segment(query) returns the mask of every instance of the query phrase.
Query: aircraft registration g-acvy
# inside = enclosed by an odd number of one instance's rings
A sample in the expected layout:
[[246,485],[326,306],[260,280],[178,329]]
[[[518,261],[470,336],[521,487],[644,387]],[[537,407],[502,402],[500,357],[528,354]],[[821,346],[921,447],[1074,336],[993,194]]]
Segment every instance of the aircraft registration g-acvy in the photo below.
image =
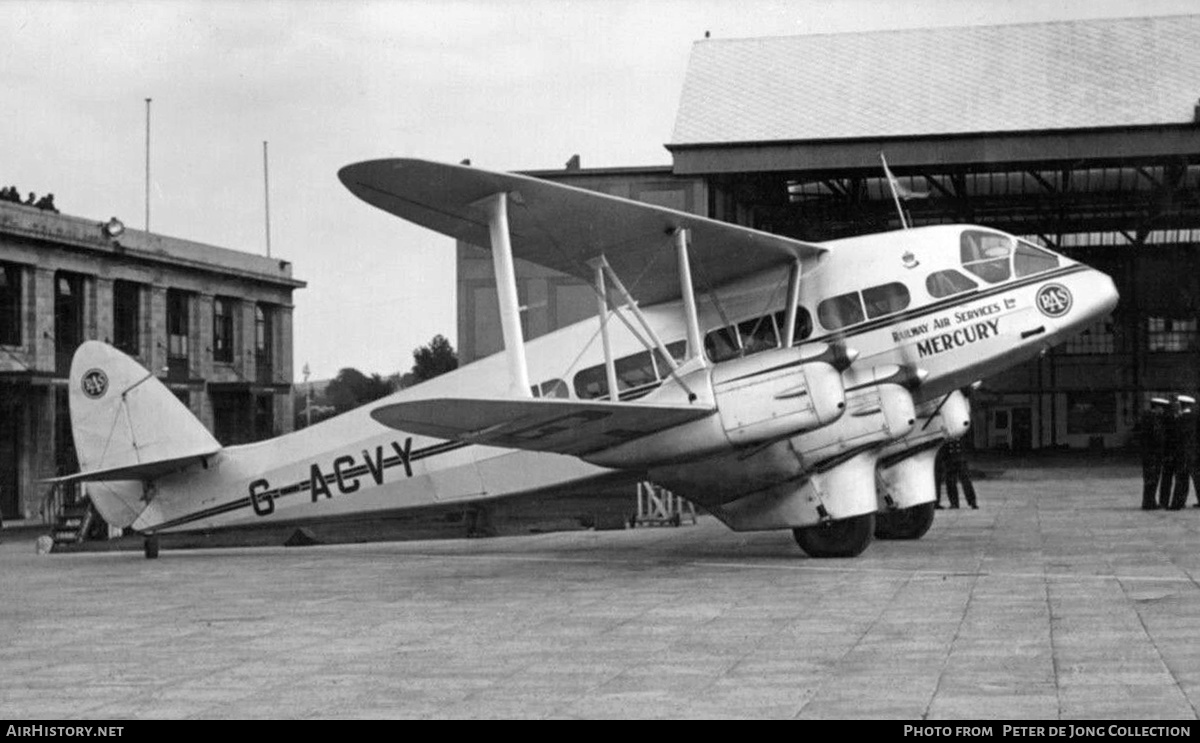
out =
[[[800,548],[813,557],[854,556],[874,537],[919,539],[934,519],[934,454],[946,440],[965,435],[970,405],[961,391],[982,378],[1029,359],[1109,313],[1119,299],[1111,279],[1097,270],[1008,234],[976,225],[938,225],[813,244],[530,177],[412,159],[386,159],[347,165],[338,176],[355,195],[378,208],[451,237],[492,249],[504,351],[314,426],[255,444],[223,447],[154,375],[109,345],[90,340],[77,349],[70,373],[70,415],[82,472],[62,479],[87,482],[87,494],[108,523],[142,533],[148,556],[157,556],[159,534],[293,524],[554,491],[594,480],[650,480],[698,504],[735,530],[791,529]],[[597,316],[526,343],[522,336],[513,258],[524,259],[588,281],[597,293]]]

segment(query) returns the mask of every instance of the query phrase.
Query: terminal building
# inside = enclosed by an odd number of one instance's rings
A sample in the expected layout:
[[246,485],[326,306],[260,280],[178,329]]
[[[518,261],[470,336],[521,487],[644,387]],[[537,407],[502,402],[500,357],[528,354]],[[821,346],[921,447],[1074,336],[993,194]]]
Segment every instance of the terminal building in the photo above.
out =
[[[1042,357],[986,380],[973,396],[973,445],[979,449],[1114,448],[1132,445],[1140,412],[1152,395],[1200,391],[1200,47],[1200,15],[1174,16],[703,41],[693,47],[670,144],[670,167],[583,169],[574,157],[565,170],[529,172],[534,176],[670,207],[812,242],[903,228],[881,164],[881,152],[909,198],[902,203],[911,226],[964,223],[998,227],[1110,273],[1122,297],[1114,314]],[[459,347],[464,363],[501,349],[489,255],[472,246],[458,245]],[[527,339],[595,314],[592,289],[574,279],[526,263],[517,270]]]
[[55,517],[46,506],[50,488],[39,480],[77,471],[69,420],[67,379],[74,350],[85,340],[101,339],[126,352],[158,376],[225,445],[250,442],[290,431],[293,425],[292,377],[292,293],[306,284],[293,278],[289,262],[126,228],[117,219],[99,222],[0,200],[0,511],[5,521]]

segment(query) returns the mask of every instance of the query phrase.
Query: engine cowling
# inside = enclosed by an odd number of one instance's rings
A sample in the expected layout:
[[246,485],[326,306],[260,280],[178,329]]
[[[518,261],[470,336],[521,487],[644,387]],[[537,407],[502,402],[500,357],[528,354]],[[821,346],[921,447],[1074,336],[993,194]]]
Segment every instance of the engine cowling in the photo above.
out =
[[917,409],[917,423],[909,434],[885,446],[880,453],[877,476],[880,511],[903,509],[934,501],[936,495],[934,464],[937,450],[946,440],[959,438],[967,433],[970,423],[970,409],[968,400],[961,392],[955,391],[945,398],[925,402]]
[[[840,368],[853,357],[844,350],[823,344],[811,344],[803,347],[779,349],[716,365],[685,378],[690,387],[707,386],[717,411],[714,415],[585,456],[587,461],[603,466],[618,468],[632,468],[682,462],[789,437],[824,427],[840,419],[846,408],[846,399]],[[667,401],[668,396],[647,396],[646,401]]]
[[840,371],[823,355],[814,355],[808,349],[792,348],[753,356],[719,365],[712,372],[713,393],[721,423],[730,445],[741,446],[820,428],[840,418],[845,408],[845,392]]

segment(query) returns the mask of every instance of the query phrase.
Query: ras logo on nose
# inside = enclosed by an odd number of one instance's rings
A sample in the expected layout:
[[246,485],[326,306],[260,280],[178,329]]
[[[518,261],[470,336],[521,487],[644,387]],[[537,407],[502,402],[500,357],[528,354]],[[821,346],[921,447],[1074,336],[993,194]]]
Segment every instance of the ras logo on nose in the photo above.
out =
[[1062,316],[1068,312],[1072,304],[1072,295],[1066,287],[1059,284],[1047,284],[1039,290],[1036,299],[1037,309],[1047,316],[1056,318]]
[[96,369],[91,369],[84,374],[81,380],[81,388],[85,395],[93,399],[97,399],[103,396],[107,390],[108,384],[108,380],[106,375],[102,370]]

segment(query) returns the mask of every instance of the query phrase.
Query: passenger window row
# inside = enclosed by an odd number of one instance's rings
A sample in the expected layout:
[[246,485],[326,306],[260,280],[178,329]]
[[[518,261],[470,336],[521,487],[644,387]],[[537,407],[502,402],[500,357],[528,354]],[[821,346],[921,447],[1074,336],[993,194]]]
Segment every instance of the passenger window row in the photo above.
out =
[[822,326],[830,330],[836,330],[871,319],[899,312],[907,308],[911,302],[911,296],[906,286],[898,281],[862,290],[824,299],[818,306],[817,313]]
[[[619,389],[618,394],[620,400],[635,399],[649,393],[657,384],[669,375],[670,365],[657,350],[653,353],[645,351],[616,359],[614,365]],[[611,398],[605,363],[581,370],[574,375],[573,382],[576,396],[581,399]],[[686,352],[686,341],[681,340],[666,345],[667,350],[677,362],[681,362]]]
[[[705,349],[708,356],[714,363],[779,347],[782,342],[784,323],[787,315],[783,310],[775,313],[749,319],[732,326],[723,327],[712,330],[705,336]],[[798,343],[811,335],[813,331],[812,317],[804,307],[798,307],[795,323],[794,342]]]

